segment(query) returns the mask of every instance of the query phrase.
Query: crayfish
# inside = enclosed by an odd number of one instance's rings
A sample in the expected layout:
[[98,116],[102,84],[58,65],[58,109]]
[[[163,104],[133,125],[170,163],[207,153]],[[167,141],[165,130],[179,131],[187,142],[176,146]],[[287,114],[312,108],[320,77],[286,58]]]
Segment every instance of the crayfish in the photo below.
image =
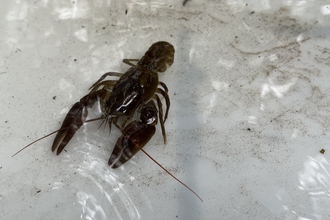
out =
[[[90,92],[73,105],[67,114],[62,124],[60,129],[45,136],[31,143],[13,155],[14,156],[21,151],[36,142],[57,132],[51,149],[58,155],[60,154],[80,127],[85,123],[89,121],[99,120],[108,123],[110,131],[112,123],[120,130],[122,135],[118,139],[108,162],[111,168],[115,168],[119,167],[133,157],[137,152],[141,150],[150,158],[169,174],[192,192],[201,200],[202,200],[194,191],[171,174],[142,149],[149,141],[155,133],[157,123],[159,118],[164,144],[166,143],[166,134],[164,124],[168,115],[170,104],[170,100],[168,94],[168,89],[165,83],[159,81],[158,76],[158,72],[163,72],[174,62],[174,47],[168,42],[161,41],[153,44],[141,59],[124,59],[123,62],[131,66],[124,74],[115,72],[109,72],[102,75],[90,88]],[[97,101],[99,102],[102,112],[101,118],[87,120],[88,113],[88,109],[93,107]],[[166,110],[164,115],[161,101],[159,95],[165,98]],[[141,114],[139,120],[132,120],[133,116],[137,113]],[[119,80],[104,80],[108,77],[119,77]],[[119,119],[121,122],[119,126]]]

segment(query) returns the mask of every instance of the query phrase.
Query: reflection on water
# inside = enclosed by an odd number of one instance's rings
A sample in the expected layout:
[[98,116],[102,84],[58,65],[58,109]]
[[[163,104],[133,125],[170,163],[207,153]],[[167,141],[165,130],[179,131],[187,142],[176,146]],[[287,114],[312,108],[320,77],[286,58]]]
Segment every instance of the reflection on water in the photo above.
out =
[[[136,205],[136,200],[134,196],[126,191],[135,188],[135,178],[126,172],[124,167],[119,168],[115,171],[108,166],[106,162],[92,155],[93,150],[89,148],[90,152],[84,152],[82,162],[78,164],[72,164],[72,169],[76,170],[77,173],[84,177],[82,180],[85,183],[77,182],[75,183],[78,191],[76,195],[78,202],[82,207],[81,219],[107,219],[111,218],[120,219],[140,219],[140,215]],[[95,190],[92,191],[88,190],[91,188]],[[121,175],[118,176],[116,171]]]
[[82,210],[81,219],[89,219],[93,220],[100,219],[107,219],[107,218],[100,204],[98,204],[97,200],[93,195],[85,193],[86,192],[79,191],[77,194],[78,203],[82,206]]
[[277,85],[274,83],[272,78],[269,78],[269,82],[263,85],[262,84],[261,94],[261,98],[264,98],[264,96],[271,92],[273,92],[274,93],[276,97],[280,98],[283,97],[284,94],[287,93],[290,88],[294,85],[295,85],[296,78],[291,79],[290,82],[287,83],[283,85]]
[[319,155],[314,157],[316,158],[308,157],[308,158],[304,165],[304,169],[300,175],[299,173],[299,180],[300,184],[299,189],[304,191],[310,195],[314,204],[314,208],[315,208],[314,212],[316,213],[321,209],[326,208],[321,206],[325,199],[326,200],[330,201],[330,174],[329,172],[330,168],[330,164],[328,160],[323,155]]

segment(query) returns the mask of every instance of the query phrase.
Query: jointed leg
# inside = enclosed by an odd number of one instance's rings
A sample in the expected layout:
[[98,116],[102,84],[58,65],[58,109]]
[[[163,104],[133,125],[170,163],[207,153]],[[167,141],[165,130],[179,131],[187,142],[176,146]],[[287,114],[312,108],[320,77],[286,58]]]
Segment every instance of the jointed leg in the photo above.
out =
[[168,116],[169,109],[170,107],[170,100],[168,95],[167,92],[159,88],[157,88],[156,92],[161,94],[165,99],[166,103],[166,110],[165,114],[164,121],[165,122]]
[[140,59],[123,59],[123,62],[128,65],[135,67],[136,67],[136,64],[131,63],[131,61],[136,62],[140,61],[138,60]]
[[161,85],[164,89],[166,93],[168,93],[168,89],[166,85],[166,84],[160,81],[159,80],[159,85]]
[[113,76],[120,77],[124,74],[116,72],[115,72],[108,72],[104,74],[103,74],[98,81],[95,82],[89,89],[93,88],[94,87],[104,79],[108,76]]
[[162,104],[160,99],[157,94],[156,94],[152,97],[156,99],[158,107],[159,115],[160,123],[163,137],[164,141],[164,144],[166,144],[166,135],[164,123],[163,116]]
[[89,92],[91,93],[95,92],[97,90],[102,86],[104,87],[102,89],[112,90],[112,89],[114,86],[118,81],[116,80],[107,80],[105,81],[104,81],[92,86],[90,89],[93,89]]

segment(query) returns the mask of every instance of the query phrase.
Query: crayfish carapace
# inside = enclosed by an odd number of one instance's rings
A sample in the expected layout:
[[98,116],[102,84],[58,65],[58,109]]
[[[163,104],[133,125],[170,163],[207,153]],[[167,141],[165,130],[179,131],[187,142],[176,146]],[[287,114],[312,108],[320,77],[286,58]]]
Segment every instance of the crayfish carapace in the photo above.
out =
[[[168,89],[166,85],[158,80],[158,72],[163,72],[174,62],[174,47],[168,42],[161,41],[153,44],[140,60],[134,59],[125,59],[122,61],[132,67],[125,73],[109,72],[102,75],[90,88],[90,93],[85,96],[72,106],[65,118],[60,129],[50,134],[43,137],[44,138],[52,134],[57,133],[52,146],[52,151],[59,155],[72,138],[76,132],[86,121],[88,114],[88,108],[93,107],[96,102],[100,103],[102,114],[100,118],[89,120],[90,121],[102,119],[109,124],[110,130],[112,123],[121,131],[122,135],[117,141],[112,153],[109,159],[108,164],[113,168],[117,168],[126,162],[131,158],[140,150],[143,152],[169,174],[192,192],[201,200],[202,200],[194,191],[171,174],[142,149],[154,135],[156,129],[155,127],[159,119],[164,141],[166,144],[166,134],[164,124],[168,115],[170,104],[170,100],[168,94]],[[162,103],[158,95],[164,97],[166,105],[165,115],[163,114]],[[140,119],[132,121],[133,115],[140,112]],[[121,77],[117,80],[104,80],[108,77]],[[21,151],[42,138],[40,138],[18,151],[15,155]],[[156,99],[157,107],[154,101]],[[117,123],[121,121],[120,125]]]

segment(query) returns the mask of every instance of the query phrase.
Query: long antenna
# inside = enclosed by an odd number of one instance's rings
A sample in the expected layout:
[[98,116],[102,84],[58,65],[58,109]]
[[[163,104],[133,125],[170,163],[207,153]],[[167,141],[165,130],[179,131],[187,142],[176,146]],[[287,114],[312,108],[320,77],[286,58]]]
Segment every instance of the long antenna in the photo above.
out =
[[[62,130],[64,130],[71,126],[71,125],[57,130],[46,135],[32,142],[21,149],[11,156],[13,157],[22,151],[35,143],[39,141],[56,133]],[[84,123],[95,121],[103,119],[102,117],[98,117],[100,118],[89,119],[91,120],[86,120]]]
[[28,147],[37,142],[43,139],[56,133],[61,130],[63,130],[67,128],[67,127],[60,129],[59,129],[42,137],[32,142],[21,149],[11,156],[13,157]]
[[172,174],[160,164],[152,157],[144,150],[139,146],[140,150],[152,160],[167,173],[176,180],[184,186],[189,190],[195,195],[203,202],[202,198],[193,190],[191,188],[181,181],[176,177]]

